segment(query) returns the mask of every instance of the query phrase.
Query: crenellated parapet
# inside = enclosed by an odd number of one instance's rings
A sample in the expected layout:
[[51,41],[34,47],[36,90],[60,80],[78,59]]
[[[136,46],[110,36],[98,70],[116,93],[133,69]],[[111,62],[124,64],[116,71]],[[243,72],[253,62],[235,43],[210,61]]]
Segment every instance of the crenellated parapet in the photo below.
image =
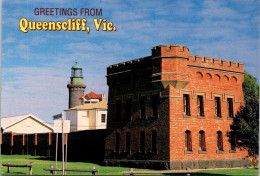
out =
[[223,80],[220,78],[233,78],[237,81],[232,82],[243,82],[243,78],[238,76],[238,74],[242,76],[244,73],[244,66],[242,63],[226,60],[194,55],[189,54],[189,48],[183,45],[178,45],[174,44],[172,45],[161,45],[153,47],[151,56],[146,57],[128,61],[112,65],[107,68],[107,77],[111,77],[108,80],[108,84],[112,85],[115,81],[122,82],[121,80],[138,79],[142,77],[146,77],[145,80],[151,79],[152,84],[158,87],[164,88],[171,84],[175,88],[182,89],[188,85],[195,77],[194,75],[198,74],[205,75],[204,79],[209,75],[208,77],[215,78],[219,77],[220,80]]
[[156,46],[152,48],[152,57],[182,57],[188,59],[189,54],[189,50],[188,47],[187,47],[183,45],[178,45],[174,44],[172,45],[162,45]]
[[188,67],[189,66],[194,66],[200,68],[211,68],[224,71],[226,70],[227,71],[239,72],[243,73],[244,71],[244,65],[241,63],[227,60],[211,58],[202,56],[193,55],[189,55]]
[[141,65],[146,63],[151,59],[150,55],[149,57],[146,57],[137,59],[124,62],[108,66],[107,69],[107,76],[111,76],[117,74],[123,73],[128,71],[131,70],[141,67]]

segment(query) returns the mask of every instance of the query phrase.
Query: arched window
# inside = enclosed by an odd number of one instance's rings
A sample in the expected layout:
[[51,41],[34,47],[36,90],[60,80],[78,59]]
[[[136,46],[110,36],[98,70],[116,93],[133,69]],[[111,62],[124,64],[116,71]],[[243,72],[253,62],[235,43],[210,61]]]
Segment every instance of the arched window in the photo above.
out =
[[130,142],[131,144],[130,137],[130,132],[126,132],[125,137],[125,152],[130,152]]
[[145,152],[145,132],[143,131],[140,132],[139,141],[139,151],[143,153]]
[[217,147],[219,151],[223,151],[223,136],[221,131],[218,131],[217,134]]
[[119,152],[120,144],[120,133],[117,132],[115,135],[115,139],[114,152]]
[[231,131],[230,134],[230,146],[232,151],[236,151],[236,143],[235,136],[233,131]]
[[154,129],[154,131],[152,131],[151,140],[151,151],[152,153],[156,153],[157,151],[157,133]]
[[205,133],[202,129],[199,133],[199,146],[201,151],[206,151],[206,146]]
[[192,144],[191,131],[187,130],[186,132],[185,130],[185,150],[188,151],[192,151]]

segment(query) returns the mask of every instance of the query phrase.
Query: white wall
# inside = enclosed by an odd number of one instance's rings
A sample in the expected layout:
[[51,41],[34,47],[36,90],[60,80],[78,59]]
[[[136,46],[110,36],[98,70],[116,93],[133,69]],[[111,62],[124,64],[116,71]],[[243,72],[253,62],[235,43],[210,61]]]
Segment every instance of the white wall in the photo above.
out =
[[3,132],[13,132],[26,134],[39,133],[47,133],[52,132],[52,130],[42,124],[30,117],[29,117],[18,123],[4,130],[6,131]]
[[[107,110],[100,110],[92,109],[90,110],[72,110],[66,111],[66,116],[69,121],[70,119],[71,129],[69,130],[74,131],[88,130],[101,129],[106,129],[107,119]],[[106,115],[106,119],[105,123],[102,123],[101,120],[101,115],[104,114]]]
[[70,120],[70,131],[77,131],[77,124],[78,126],[77,119],[77,111],[75,110],[68,110],[70,111],[66,111],[66,119],[69,120]]
[[[97,129],[106,129],[107,119],[107,110],[97,110],[96,113],[97,116],[96,121],[96,125]],[[102,123],[101,120],[101,115],[104,114],[106,115],[106,118],[105,123]]]
[[77,118],[78,116],[77,121],[77,131],[84,130],[90,129],[89,128],[89,122],[88,111],[86,110],[78,110],[77,113]]

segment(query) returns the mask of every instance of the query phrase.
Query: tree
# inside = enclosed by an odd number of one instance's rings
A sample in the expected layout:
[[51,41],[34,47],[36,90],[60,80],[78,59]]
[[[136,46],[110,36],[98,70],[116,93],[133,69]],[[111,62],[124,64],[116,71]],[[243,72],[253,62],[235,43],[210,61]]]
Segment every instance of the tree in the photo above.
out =
[[257,79],[251,75],[246,72],[245,73],[244,78],[243,89],[245,105],[240,107],[240,109],[236,115],[231,126],[231,129],[234,133],[237,147],[243,148],[247,148],[249,153],[249,156],[253,156],[254,157],[258,156],[259,128],[259,86],[257,83]]

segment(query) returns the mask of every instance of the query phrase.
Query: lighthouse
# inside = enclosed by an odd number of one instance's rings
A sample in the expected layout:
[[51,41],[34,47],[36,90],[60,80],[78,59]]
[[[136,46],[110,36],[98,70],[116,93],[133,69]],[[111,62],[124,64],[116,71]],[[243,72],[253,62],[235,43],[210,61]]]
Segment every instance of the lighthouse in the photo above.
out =
[[81,105],[81,103],[80,96],[84,95],[84,91],[86,87],[87,86],[83,84],[83,79],[82,68],[78,63],[77,61],[76,61],[74,66],[72,66],[71,71],[71,75],[69,84],[67,84],[67,88],[69,89],[69,108],[75,107],[76,106]]

